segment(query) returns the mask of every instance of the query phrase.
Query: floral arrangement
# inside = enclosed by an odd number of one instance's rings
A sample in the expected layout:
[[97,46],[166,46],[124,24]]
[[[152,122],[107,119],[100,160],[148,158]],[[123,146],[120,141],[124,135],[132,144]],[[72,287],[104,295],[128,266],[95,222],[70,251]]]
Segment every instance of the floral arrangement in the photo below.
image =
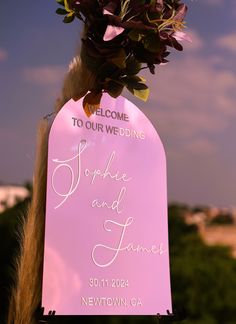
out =
[[166,64],[168,62],[167,58],[170,53],[169,48],[174,48],[179,51],[183,51],[183,46],[178,42],[188,37],[182,30],[185,26],[184,19],[188,7],[179,0],[56,0],[62,6],[55,12],[60,15],[64,15],[63,23],[71,23],[76,17],[85,24],[85,30],[82,40],[81,59],[88,69],[96,75],[96,89],[90,89],[86,101],[98,106],[103,92],[107,92],[111,97],[118,97],[125,86],[134,96],[146,101],[149,95],[149,90],[143,78],[138,75],[142,69],[148,68],[151,73],[154,74],[156,65]]

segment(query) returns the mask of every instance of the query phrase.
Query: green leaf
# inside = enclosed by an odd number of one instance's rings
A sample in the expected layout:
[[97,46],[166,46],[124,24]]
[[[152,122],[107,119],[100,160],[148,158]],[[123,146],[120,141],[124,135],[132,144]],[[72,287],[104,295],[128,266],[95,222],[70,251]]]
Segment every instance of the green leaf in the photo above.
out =
[[131,75],[135,75],[140,72],[141,67],[141,63],[140,63],[133,57],[131,57],[127,59],[126,64],[126,72],[128,76]]
[[120,49],[115,57],[114,57],[109,61],[111,62],[115,65],[119,67],[120,69],[124,69],[126,66],[126,54],[124,49],[122,49],[124,48]]
[[57,14],[62,15],[66,15],[67,13],[68,12],[64,9],[60,8],[59,7],[56,11]]
[[140,33],[140,30],[136,29],[131,30],[128,34],[129,38],[132,40],[137,42],[141,40],[143,36],[144,35]]
[[64,17],[63,22],[66,23],[70,23],[74,20],[75,16],[74,12],[70,12],[72,13],[66,14],[68,15]]
[[59,5],[66,6],[64,4],[64,0],[56,0],[56,1]]
[[144,82],[140,82],[141,80],[142,79],[136,76],[137,77],[133,77],[132,80],[128,80],[130,81],[125,84],[127,84],[126,86],[127,88],[133,95],[142,100],[145,101],[148,99],[150,91],[146,84],[142,83]]
[[135,90],[146,90],[148,88],[147,85],[141,82],[137,83],[136,83],[133,88]]
[[161,47],[161,43],[158,34],[154,32],[149,32],[142,41],[145,49],[146,49],[151,52],[155,53],[159,51],[160,51]]
[[107,84],[104,84],[104,89],[108,92],[111,97],[116,98],[121,95],[122,91],[124,87],[125,86],[118,82],[117,82],[114,80],[110,80],[105,83]]
[[106,61],[105,63],[100,66],[97,66],[97,72],[99,67],[99,79],[103,80],[109,77],[112,78],[116,78],[115,74],[116,74],[117,70],[119,73],[120,69],[117,66],[110,62]]
[[140,99],[146,102],[149,96],[150,92],[149,88],[142,90],[137,90],[135,88],[133,93],[134,95],[135,96]]
[[132,76],[128,77],[128,76],[124,78],[122,78],[123,82],[128,86],[126,87],[129,87],[133,89],[133,88],[137,87],[137,84],[144,81],[143,80],[141,77],[137,76]]
[[146,82],[146,79],[144,77],[140,76],[139,77],[142,82]]
[[67,12],[71,12],[71,10],[69,6],[68,0],[64,0],[64,5]]
[[[153,11],[146,12],[146,19],[147,19],[149,23],[153,23],[157,22],[157,20],[161,18],[161,12],[157,12],[159,11],[151,10]],[[156,0],[151,0],[150,7],[154,7],[155,9],[156,4]]]

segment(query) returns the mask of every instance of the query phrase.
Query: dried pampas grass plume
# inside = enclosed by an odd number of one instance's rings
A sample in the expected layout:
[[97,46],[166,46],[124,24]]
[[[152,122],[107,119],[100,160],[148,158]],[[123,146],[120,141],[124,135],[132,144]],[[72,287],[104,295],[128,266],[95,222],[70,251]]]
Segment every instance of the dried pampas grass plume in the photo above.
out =
[[61,95],[58,99],[55,108],[55,112],[58,113],[65,103],[72,98],[75,100],[77,100],[84,96],[88,91],[89,89],[93,89],[96,81],[96,79],[93,73],[89,71],[86,67],[82,62],[80,56],[75,56],[69,65],[68,73],[65,78]]
[[[32,201],[27,213],[25,222],[22,226],[21,237],[21,252],[16,263],[16,283],[10,298],[9,305],[7,324],[37,324],[36,313],[37,309],[41,306],[42,269],[43,261],[44,237],[45,211],[46,191],[47,167],[48,138],[50,129],[49,120],[45,119],[39,123],[37,149],[33,186],[33,194]],[[95,78],[91,72],[87,69],[81,61],[80,57],[76,56],[69,66],[69,69],[64,81],[62,92],[55,105],[55,114],[57,114],[66,102],[71,98],[78,99],[85,95],[89,89],[93,89],[95,82]]]
[[27,213],[27,217],[22,227],[21,242],[21,254],[17,263],[17,270],[16,285],[13,291],[10,303],[8,319],[8,324],[32,324],[37,322],[34,319],[34,313],[40,303],[41,283],[43,252],[44,225],[46,186],[47,162],[47,148],[49,129],[49,125],[47,120],[43,120],[39,126],[37,146],[36,162],[33,187],[33,194],[32,201]]

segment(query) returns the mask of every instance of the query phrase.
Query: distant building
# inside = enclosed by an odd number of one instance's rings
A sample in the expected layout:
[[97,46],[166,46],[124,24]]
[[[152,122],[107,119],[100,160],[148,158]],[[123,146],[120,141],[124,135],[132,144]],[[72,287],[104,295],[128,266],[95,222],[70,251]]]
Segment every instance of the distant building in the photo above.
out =
[[206,207],[202,209],[197,209],[195,208],[182,214],[187,224],[193,224],[197,225],[200,234],[202,238],[206,244],[211,246],[218,245],[227,246],[231,247],[232,257],[236,258],[236,207],[225,208],[213,206],[211,207]]
[[14,206],[17,203],[24,200],[25,198],[29,196],[30,193],[29,192],[26,188],[22,186],[6,185],[0,185],[0,213],[1,213],[8,208],[10,208]]

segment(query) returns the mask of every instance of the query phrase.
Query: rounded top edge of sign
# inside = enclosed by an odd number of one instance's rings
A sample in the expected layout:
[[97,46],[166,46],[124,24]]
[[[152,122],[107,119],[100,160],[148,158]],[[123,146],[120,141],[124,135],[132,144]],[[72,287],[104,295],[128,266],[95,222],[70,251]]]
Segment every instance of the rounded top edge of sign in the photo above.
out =
[[[163,151],[165,152],[163,143],[156,129],[153,124],[143,111],[139,108],[132,102],[128,99],[122,96],[115,98],[111,97],[108,93],[104,93],[101,99],[100,108],[97,110],[109,108],[113,112],[119,111],[120,106],[127,115],[131,117],[129,120],[136,124],[142,124],[146,123],[146,129],[148,129],[150,133],[148,134],[152,137],[155,136],[157,140],[162,147]],[[72,98],[67,101],[60,110],[57,114],[52,122],[50,133],[54,130],[56,130],[58,122],[59,122],[60,118],[64,118],[66,123],[67,109],[70,108],[69,112],[70,111],[80,109],[80,113],[83,114],[85,118],[92,120],[94,114],[98,114],[95,112],[88,118],[83,109],[83,102],[84,96],[77,101],[74,101]]]

